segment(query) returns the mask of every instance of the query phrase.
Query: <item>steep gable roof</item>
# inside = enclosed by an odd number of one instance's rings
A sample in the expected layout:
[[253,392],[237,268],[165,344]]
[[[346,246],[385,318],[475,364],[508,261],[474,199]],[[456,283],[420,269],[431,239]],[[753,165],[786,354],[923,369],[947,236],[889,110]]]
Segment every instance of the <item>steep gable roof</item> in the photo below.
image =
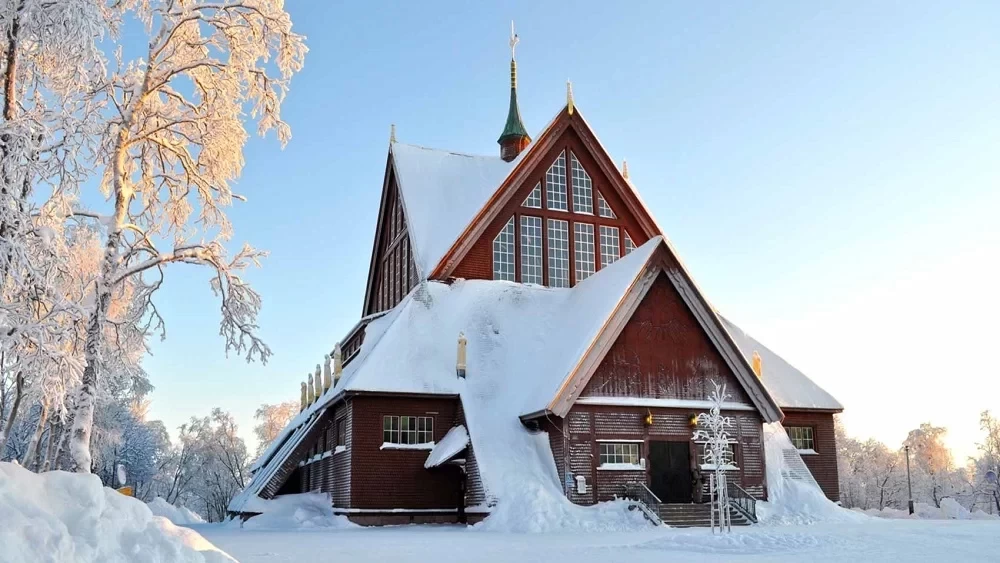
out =
[[842,404],[803,373],[727,319],[720,317],[747,360],[751,361],[754,352],[758,353],[762,360],[762,381],[782,409],[802,409],[832,411],[839,412],[843,410]]
[[515,162],[505,162],[498,157],[476,156],[392,142],[390,148],[391,158],[402,199],[416,265],[420,279],[426,279],[469,222],[486,203],[513,168]]
[[514,167],[479,212],[467,222],[467,226],[430,273],[428,278],[441,279],[449,277],[497,215],[511,200],[537,167],[550,164],[541,160],[560,139],[567,129],[573,129],[597,163],[602,174],[609,179],[610,188],[618,192],[629,211],[637,220],[646,238],[663,235],[662,231],[640,197],[614,164],[609,155],[577,108],[572,110],[567,106],[561,110],[537,138],[513,163]]

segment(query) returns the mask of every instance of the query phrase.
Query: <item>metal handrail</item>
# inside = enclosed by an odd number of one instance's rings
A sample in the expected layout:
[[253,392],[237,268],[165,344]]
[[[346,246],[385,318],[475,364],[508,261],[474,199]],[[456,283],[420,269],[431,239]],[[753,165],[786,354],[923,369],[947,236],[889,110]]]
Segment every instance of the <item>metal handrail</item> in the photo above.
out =
[[727,490],[729,498],[729,504],[749,520],[754,523],[758,522],[756,511],[756,507],[757,499],[738,484],[732,481],[727,481]]
[[654,524],[658,525],[662,523],[659,514],[659,508],[662,502],[644,483],[638,482],[633,482],[622,485],[622,497],[634,501],[638,507]]

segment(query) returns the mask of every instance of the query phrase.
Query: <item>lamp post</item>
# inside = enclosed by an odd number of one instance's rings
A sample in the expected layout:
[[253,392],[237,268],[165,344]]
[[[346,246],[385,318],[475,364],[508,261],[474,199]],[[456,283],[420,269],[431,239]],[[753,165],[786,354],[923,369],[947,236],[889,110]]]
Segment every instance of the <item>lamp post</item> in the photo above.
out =
[[904,445],[905,454],[906,458],[907,480],[908,492],[908,510],[910,515],[914,514],[914,503],[912,493],[912,489],[910,472],[909,453],[909,445]]

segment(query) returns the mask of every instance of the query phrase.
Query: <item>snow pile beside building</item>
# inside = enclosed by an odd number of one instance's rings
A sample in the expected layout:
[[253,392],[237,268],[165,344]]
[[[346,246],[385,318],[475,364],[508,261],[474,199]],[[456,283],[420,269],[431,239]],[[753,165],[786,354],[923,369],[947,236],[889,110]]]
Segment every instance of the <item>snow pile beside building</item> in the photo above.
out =
[[768,487],[768,502],[759,503],[757,509],[759,518],[762,523],[782,525],[787,524],[807,524],[829,521],[857,521],[865,519],[864,515],[843,508],[828,499],[808,473],[797,452],[780,423],[763,424],[763,436],[765,452],[766,476]]
[[[246,511],[260,513],[245,522],[242,527],[250,529],[291,529],[314,528],[348,528],[356,526],[349,522],[346,517],[333,515],[331,496],[325,493],[303,493],[305,494],[283,495],[267,500],[255,497],[248,501],[245,508]],[[234,525],[240,525],[237,520]]]
[[182,526],[204,523],[204,519],[202,517],[185,507],[178,507],[171,504],[161,497],[157,497],[152,501],[146,504],[153,515],[162,517],[168,519],[175,525]]
[[18,563],[71,561],[75,563],[133,561],[148,563],[229,563],[236,561],[219,550],[197,533],[189,529],[176,527],[168,520],[154,516],[148,507],[140,501],[103,487],[96,476],[56,472],[34,474],[13,463],[0,463],[0,563]]
[[908,510],[886,507],[881,510],[875,509],[862,510],[853,509],[857,512],[876,517],[890,519],[915,519],[938,520],[995,520],[1000,519],[995,515],[990,515],[979,509],[971,511],[962,506],[955,500],[949,497],[942,500],[940,508],[924,503],[915,503],[913,516],[909,514]]

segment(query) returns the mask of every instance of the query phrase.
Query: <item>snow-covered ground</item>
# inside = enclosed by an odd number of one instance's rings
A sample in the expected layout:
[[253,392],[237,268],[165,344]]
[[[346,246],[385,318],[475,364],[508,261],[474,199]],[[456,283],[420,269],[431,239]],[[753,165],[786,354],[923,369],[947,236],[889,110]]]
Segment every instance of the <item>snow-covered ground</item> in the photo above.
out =
[[935,521],[885,520],[872,518],[859,522],[788,526],[758,526],[736,529],[728,536],[714,535],[708,530],[649,529],[637,532],[573,534],[565,533],[525,534],[484,532],[457,526],[413,526],[327,530],[250,530],[224,525],[199,525],[191,526],[207,539],[243,563],[278,563],[317,560],[352,563],[390,561],[394,563],[450,561],[457,558],[485,563],[503,562],[604,563],[619,561],[631,563],[710,560],[721,561],[773,562],[886,561],[930,562],[952,561],[971,562],[1000,561],[1000,521]]

